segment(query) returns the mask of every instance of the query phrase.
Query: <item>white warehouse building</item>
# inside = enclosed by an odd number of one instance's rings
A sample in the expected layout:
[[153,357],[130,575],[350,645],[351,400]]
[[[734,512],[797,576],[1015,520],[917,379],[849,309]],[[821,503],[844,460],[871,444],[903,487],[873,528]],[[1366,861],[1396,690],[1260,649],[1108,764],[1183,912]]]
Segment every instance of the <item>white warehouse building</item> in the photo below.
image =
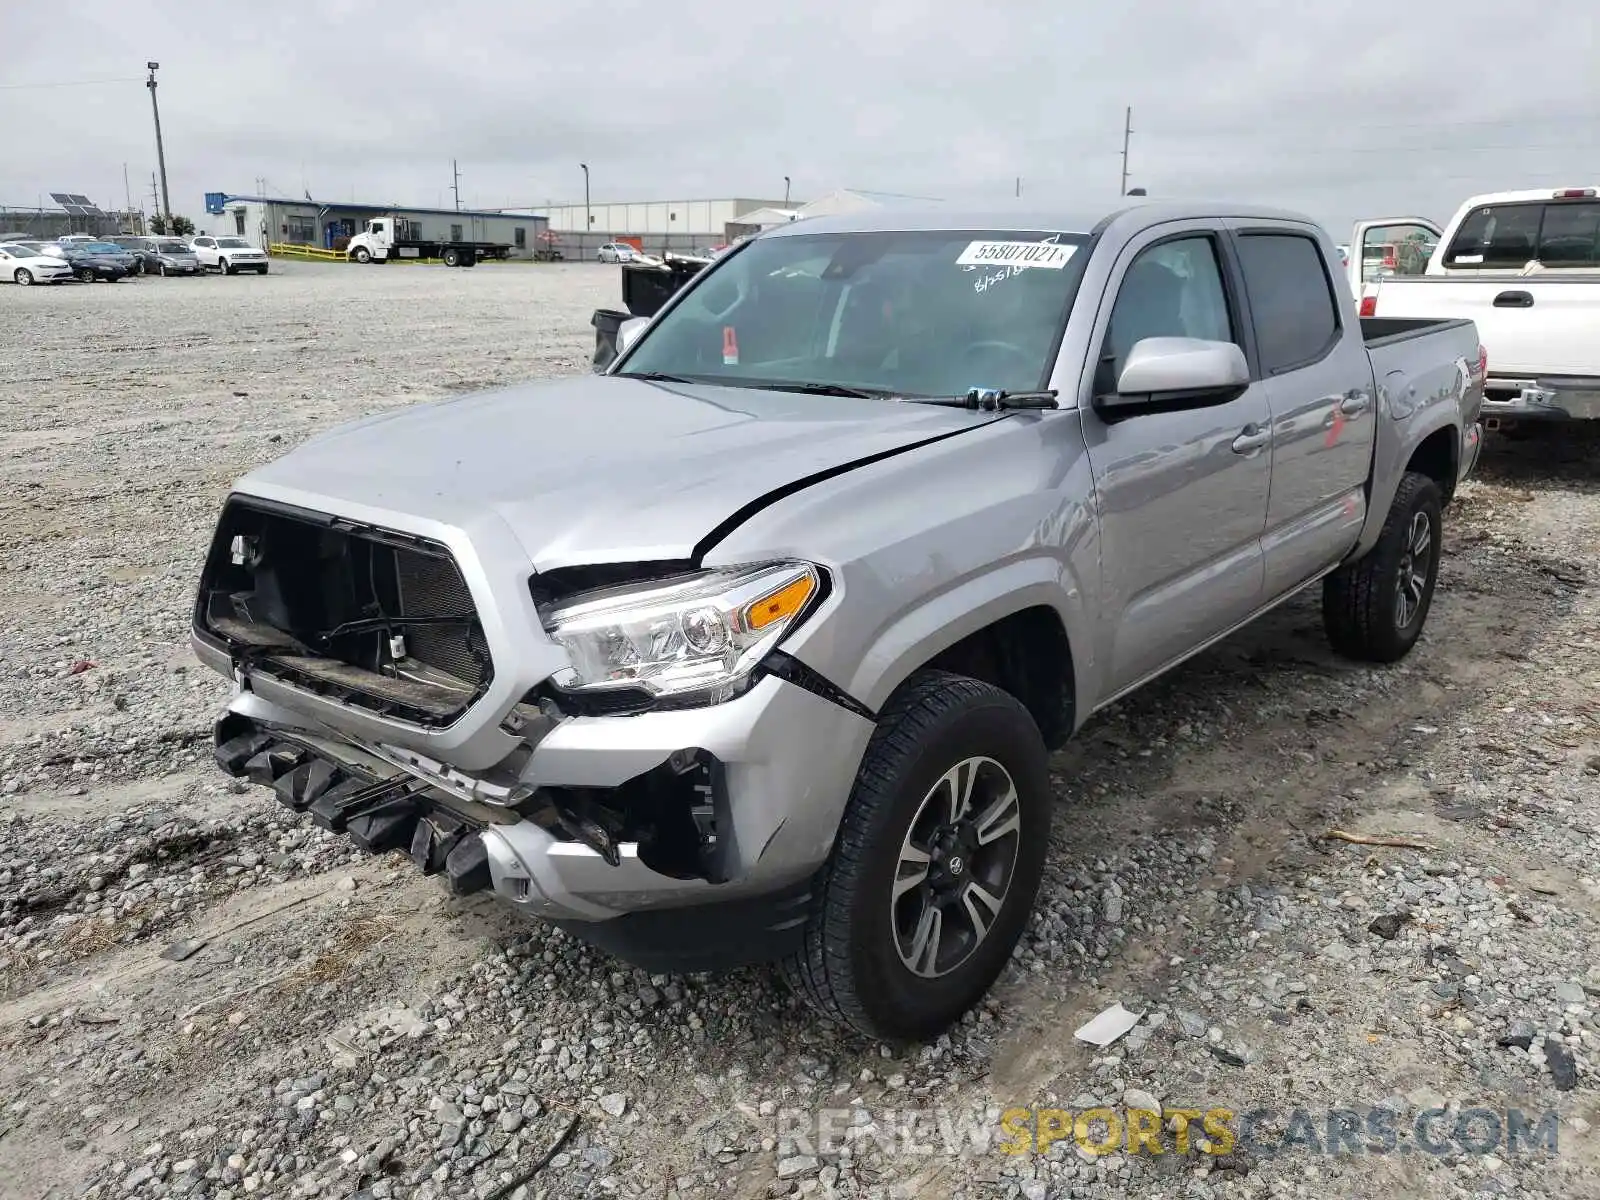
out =
[[391,213],[411,221],[415,237],[424,240],[493,242],[511,246],[511,257],[530,258],[549,243],[546,218],[531,213],[421,208],[350,202],[327,202],[219,193],[206,193],[205,217],[196,223],[196,231],[219,235],[238,235],[261,247],[277,244],[313,246],[329,250],[342,250],[346,239],[363,231],[366,221]]
[[724,199],[672,200],[565,204],[533,208],[533,212],[547,217],[551,231],[556,234],[589,232],[619,236],[684,235],[692,237],[720,239],[727,224],[745,213],[783,203],[764,199],[732,198]]

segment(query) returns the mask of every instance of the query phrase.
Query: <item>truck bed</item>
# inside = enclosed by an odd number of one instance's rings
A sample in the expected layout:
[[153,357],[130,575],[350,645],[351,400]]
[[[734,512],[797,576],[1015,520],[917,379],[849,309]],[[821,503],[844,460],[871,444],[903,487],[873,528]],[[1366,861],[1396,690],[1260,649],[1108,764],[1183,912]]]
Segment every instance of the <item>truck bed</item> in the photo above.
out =
[[1447,328],[1473,325],[1469,320],[1456,318],[1408,318],[1364,317],[1360,319],[1363,338],[1369,350],[1422,336],[1431,332],[1440,332]]

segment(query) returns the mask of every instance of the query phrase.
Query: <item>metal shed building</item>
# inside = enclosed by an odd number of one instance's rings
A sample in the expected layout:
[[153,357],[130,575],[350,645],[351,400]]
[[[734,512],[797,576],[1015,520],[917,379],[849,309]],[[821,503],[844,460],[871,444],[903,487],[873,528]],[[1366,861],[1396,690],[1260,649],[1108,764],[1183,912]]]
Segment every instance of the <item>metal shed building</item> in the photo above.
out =
[[530,258],[547,243],[548,220],[542,215],[431,208],[234,195],[219,192],[206,194],[205,218],[196,223],[196,232],[240,236],[261,247],[276,244],[307,245],[327,249],[342,249],[343,240],[361,231],[367,221],[391,212],[417,224],[419,237],[430,240],[461,240],[496,242],[512,246],[511,257]]

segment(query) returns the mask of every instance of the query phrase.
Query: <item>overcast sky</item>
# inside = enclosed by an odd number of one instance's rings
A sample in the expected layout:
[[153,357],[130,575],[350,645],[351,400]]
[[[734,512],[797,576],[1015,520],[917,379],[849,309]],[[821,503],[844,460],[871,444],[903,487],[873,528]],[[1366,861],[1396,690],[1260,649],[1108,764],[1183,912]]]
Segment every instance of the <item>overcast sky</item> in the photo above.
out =
[[173,210],[200,218],[206,190],[250,195],[262,178],[272,194],[428,206],[451,204],[451,157],[460,160],[464,206],[498,207],[583,200],[580,160],[590,163],[594,201],[783,196],[785,174],[801,200],[844,186],[958,199],[1011,200],[1020,175],[1024,201],[1111,199],[1118,189],[1124,105],[1133,105],[1130,184],[1157,194],[1233,198],[1286,205],[1312,213],[1343,240],[1354,216],[1417,213],[1443,220],[1474,191],[1600,183],[1600,71],[1595,71],[1596,0],[1421,0],[1357,5],[1286,0],[1239,0],[1202,6],[1177,0],[1126,0],[1095,6],[1031,0],[976,6],[944,0],[818,0],[805,4],[720,0],[534,5],[503,0],[307,0],[222,7],[169,0],[72,0],[6,5],[6,53],[0,57],[0,205],[32,205],[50,191],[81,191],[106,208],[124,205],[123,163],[136,205],[148,207],[156,151],[142,63],[156,59]]

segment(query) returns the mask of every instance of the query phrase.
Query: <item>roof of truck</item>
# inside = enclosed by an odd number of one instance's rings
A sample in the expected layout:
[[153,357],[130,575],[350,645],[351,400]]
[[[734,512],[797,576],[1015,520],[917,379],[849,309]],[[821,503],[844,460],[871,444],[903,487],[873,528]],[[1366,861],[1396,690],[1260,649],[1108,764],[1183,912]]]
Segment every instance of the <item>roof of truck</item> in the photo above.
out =
[[807,218],[772,228],[759,236],[765,238],[836,232],[967,229],[1035,231],[1043,230],[1088,234],[1117,217],[1137,211],[1145,225],[1185,219],[1247,219],[1280,220],[1317,224],[1306,214],[1259,205],[1200,201],[1167,201],[1129,202],[1125,200],[1099,206],[1065,205],[1058,208],[1018,208],[966,209],[946,207],[888,206],[845,214]]

